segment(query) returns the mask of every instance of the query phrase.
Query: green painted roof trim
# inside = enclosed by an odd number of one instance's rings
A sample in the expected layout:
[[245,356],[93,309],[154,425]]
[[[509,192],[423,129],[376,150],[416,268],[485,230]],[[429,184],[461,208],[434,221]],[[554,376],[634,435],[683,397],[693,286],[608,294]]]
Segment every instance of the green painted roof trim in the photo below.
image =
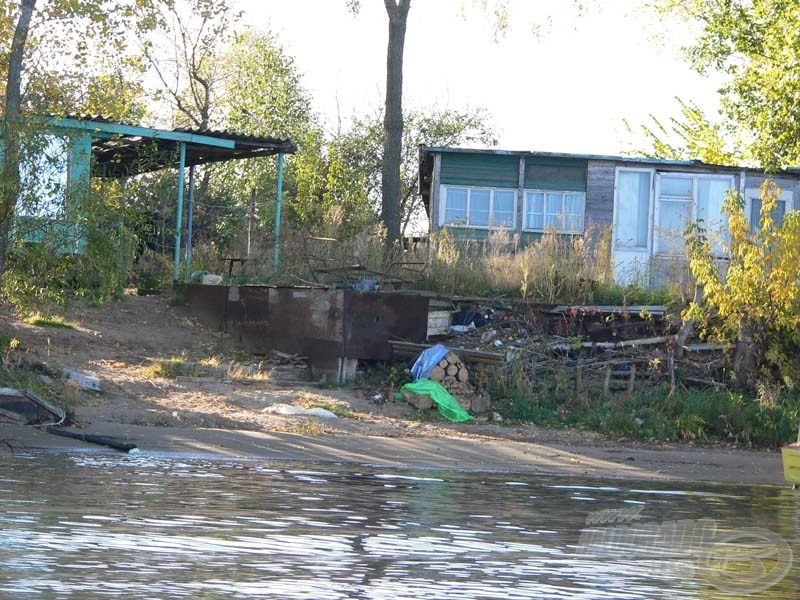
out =
[[100,121],[85,121],[81,119],[49,117],[45,120],[49,127],[53,128],[90,131],[98,137],[105,133],[102,137],[112,137],[118,135],[136,136],[205,145],[223,148],[236,148],[236,141],[192,133],[167,130]]

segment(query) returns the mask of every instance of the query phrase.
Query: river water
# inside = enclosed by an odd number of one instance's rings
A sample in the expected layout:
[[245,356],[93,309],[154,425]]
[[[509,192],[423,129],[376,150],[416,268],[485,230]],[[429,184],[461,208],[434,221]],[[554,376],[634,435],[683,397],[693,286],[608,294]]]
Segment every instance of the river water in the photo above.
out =
[[[800,494],[789,489],[546,477],[533,474],[403,470],[347,465],[197,460],[141,455],[81,454],[5,454],[0,469],[0,598],[306,598],[316,600],[346,598],[672,598],[719,598],[746,597],[792,599],[800,597],[800,551],[789,568],[786,553],[800,538]],[[718,536],[731,534],[728,546],[761,552],[747,563],[699,559],[690,553],[670,556],[647,554],[645,538],[628,537],[628,555],[581,538],[589,514],[604,509],[627,509],[626,526],[712,519]],[[771,531],[766,545],[741,537],[747,526]],[[764,590],[735,587],[767,582]],[[691,547],[672,540],[672,550]]]

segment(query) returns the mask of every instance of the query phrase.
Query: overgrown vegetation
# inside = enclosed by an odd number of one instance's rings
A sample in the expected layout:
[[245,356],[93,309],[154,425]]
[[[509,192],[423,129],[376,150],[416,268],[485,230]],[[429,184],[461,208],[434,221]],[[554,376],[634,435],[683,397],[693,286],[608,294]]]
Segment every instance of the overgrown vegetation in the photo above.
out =
[[574,427],[595,430],[613,437],[667,441],[726,442],[751,447],[774,447],[791,441],[797,435],[797,423],[800,416],[800,392],[783,388],[762,389],[759,396],[718,389],[681,389],[672,395],[667,384],[652,389],[640,390],[631,395],[603,396],[602,390],[587,390],[577,394],[571,381],[557,373],[543,374],[544,384],[534,391],[518,371],[512,370],[496,372],[488,379],[489,389],[494,399],[493,407],[505,420],[513,422],[529,422],[552,427]]
[[703,302],[693,302],[687,316],[700,320],[709,337],[724,342],[737,344],[733,370],[740,388],[754,390],[760,385],[783,384],[791,391],[800,380],[800,278],[797,273],[800,262],[800,213],[789,212],[780,225],[775,222],[774,215],[780,191],[774,182],[766,181],[761,188],[761,211],[758,229],[753,231],[744,211],[744,201],[738,194],[728,197],[724,209],[728,220],[730,257],[725,268],[721,268],[712,250],[711,244],[702,225],[691,227],[689,234],[689,253],[692,271],[703,293]]
[[144,377],[151,378],[159,378],[170,379],[182,376],[187,376],[194,375],[193,370],[187,365],[187,361],[184,358],[176,357],[170,358],[157,358],[149,365],[141,368],[141,373]]

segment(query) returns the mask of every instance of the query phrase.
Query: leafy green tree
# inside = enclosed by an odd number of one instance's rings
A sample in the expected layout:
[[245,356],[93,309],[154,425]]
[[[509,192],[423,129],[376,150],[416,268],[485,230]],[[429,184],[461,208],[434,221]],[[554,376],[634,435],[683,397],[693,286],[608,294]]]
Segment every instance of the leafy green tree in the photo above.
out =
[[0,40],[0,51],[6,59],[3,63],[6,79],[1,135],[4,154],[0,195],[0,274],[5,270],[11,222],[22,191],[20,187],[20,164],[26,139],[41,133],[24,118],[29,113],[53,114],[78,112],[84,107],[92,107],[88,100],[93,94],[83,86],[88,82],[99,82],[100,73],[91,61],[99,55],[124,56],[126,27],[139,11],[145,11],[150,4],[143,0],[46,0],[24,0],[20,3],[7,1],[0,3],[0,30],[9,31],[11,22],[16,22],[13,35]]
[[688,56],[693,66],[702,74],[716,69],[726,75],[727,81],[720,91],[724,116],[745,134],[742,139],[747,152],[745,156],[768,170],[775,170],[800,164],[800,113],[797,109],[797,100],[800,95],[800,80],[796,77],[800,61],[800,45],[797,41],[800,28],[800,5],[796,2],[781,0],[661,0],[660,8],[684,16],[690,25],[699,26],[699,37],[688,49]]
[[[708,164],[725,165],[734,165],[742,162],[742,151],[732,127],[728,124],[711,121],[703,111],[693,103],[687,103],[676,97],[680,110],[681,116],[670,118],[668,124],[663,124],[658,118],[651,114],[649,124],[639,125],[649,145],[633,150],[631,154],[661,159],[682,160],[699,160]],[[627,130],[632,133],[633,127],[626,121]]]
[[[298,153],[287,157],[284,178],[284,189],[292,215],[298,206],[298,197],[307,207],[321,199],[321,180],[324,176],[323,153],[323,136],[311,106],[311,98],[302,84],[302,77],[292,57],[288,55],[274,35],[246,28],[235,37],[232,44],[219,58],[224,74],[224,85],[219,106],[224,126],[239,133],[288,139],[298,146]],[[260,158],[234,161],[216,166],[212,192],[217,202],[237,207],[238,223],[232,220],[231,227],[241,229],[246,214],[249,219],[251,197],[256,200],[252,210],[259,227],[271,229],[274,225],[274,205],[277,175],[276,160]]]
[[218,114],[220,97],[223,92],[225,72],[220,57],[233,40],[240,15],[232,9],[229,3],[212,0],[152,0],[145,14],[150,15],[153,21],[141,18],[142,54],[150,70],[161,84],[155,92],[156,99],[166,101],[173,109],[172,118],[173,126],[207,129],[218,124],[222,117]]
[[[494,146],[498,142],[485,110],[451,110],[427,109],[408,111],[404,117],[405,126],[402,140],[400,198],[399,205],[402,235],[424,231],[425,212],[418,194],[418,148],[421,144],[431,146]],[[355,119],[348,131],[331,140],[328,156],[330,163],[326,192],[329,204],[337,202],[347,207],[348,214],[366,215],[364,209],[376,212],[380,210],[382,194],[383,134],[382,115],[378,113],[371,116]]]

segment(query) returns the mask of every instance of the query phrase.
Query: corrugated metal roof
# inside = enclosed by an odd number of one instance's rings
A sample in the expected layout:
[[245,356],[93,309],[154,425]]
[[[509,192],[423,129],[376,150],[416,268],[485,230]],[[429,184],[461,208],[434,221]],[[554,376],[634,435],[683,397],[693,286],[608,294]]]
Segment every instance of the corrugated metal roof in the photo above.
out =
[[92,132],[93,174],[103,176],[118,177],[178,166],[178,150],[181,143],[185,144],[185,165],[189,166],[247,158],[268,156],[280,153],[294,153],[298,149],[292,142],[275,137],[251,135],[222,130],[191,128],[160,129],[118,122],[99,115],[45,117],[53,126],[68,129],[88,130]]

